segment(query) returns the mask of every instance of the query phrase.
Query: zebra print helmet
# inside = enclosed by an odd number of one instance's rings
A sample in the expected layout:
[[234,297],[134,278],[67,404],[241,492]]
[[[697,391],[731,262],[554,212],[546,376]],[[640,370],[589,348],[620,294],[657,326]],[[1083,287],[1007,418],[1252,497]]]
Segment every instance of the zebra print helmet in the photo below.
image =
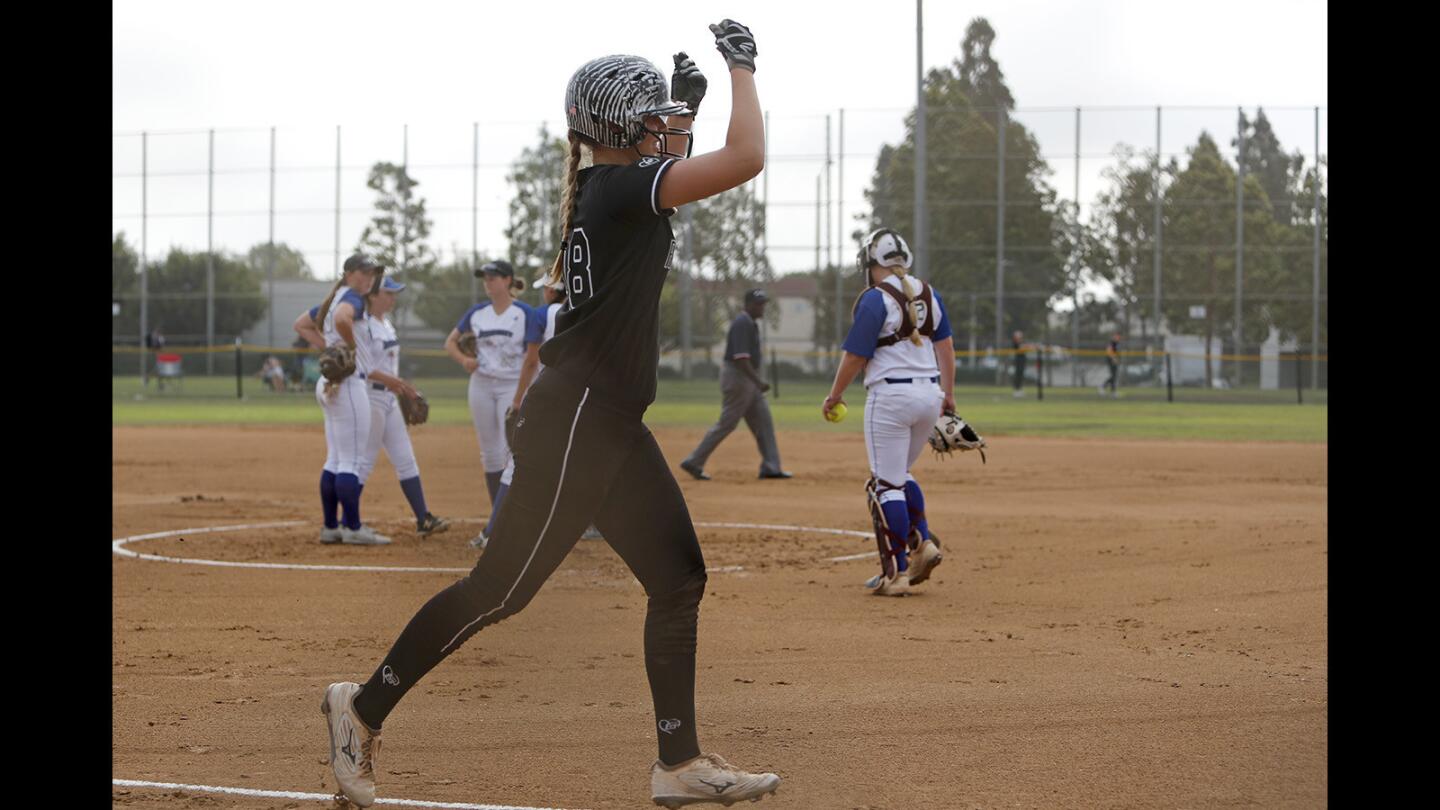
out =
[[[634,55],[611,55],[592,60],[579,68],[572,76],[567,86],[565,104],[568,127],[598,145],[616,148],[630,148],[641,142],[648,132],[660,139],[662,154],[672,157],[689,157],[689,131],[678,129],[650,130],[645,125],[646,116],[693,115],[685,104],[671,100],[668,84],[663,74],[648,60]],[[684,135],[687,140],[686,155],[666,152],[666,135]]]

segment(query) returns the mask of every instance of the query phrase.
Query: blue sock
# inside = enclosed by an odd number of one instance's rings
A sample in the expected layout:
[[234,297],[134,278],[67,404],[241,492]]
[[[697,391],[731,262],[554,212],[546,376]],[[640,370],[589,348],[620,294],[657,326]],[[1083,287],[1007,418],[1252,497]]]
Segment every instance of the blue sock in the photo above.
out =
[[908,536],[910,524],[907,503],[903,500],[892,500],[881,504],[888,527],[892,533],[891,546],[894,551],[898,571],[906,571],[908,567],[905,542],[904,538]]
[[338,500],[336,490],[336,474],[325,469],[322,473],[320,480],[320,490],[322,505],[324,526],[328,529],[338,528]]
[[491,524],[498,513],[510,486],[502,483],[503,484],[498,484],[493,500],[493,506],[490,517],[487,521],[485,527],[485,531],[488,536]]
[[494,473],[486,472],[485,475],[487,490],[493,507],[498,505],[496,500],[498,490],[501,485],[501,479],[503,475],[503,470]]
[[906,482],[904,488],[910,516],[911,523],[918,531],[922,540],[931,538],[928,527],[928,521],[925,517],[925,506],[923,494],[917,482],[912,480]]
[[423,519],[428,512],[424,497],[420,479],[418,475],[411,478],[400,481],[400,485],[418,521]]
[[359,498],[361,486],[356,475],[352,473],[341,473],[336,476],[336,492],[342,508],[344,526],[352,531],[361,528],[359,504]]

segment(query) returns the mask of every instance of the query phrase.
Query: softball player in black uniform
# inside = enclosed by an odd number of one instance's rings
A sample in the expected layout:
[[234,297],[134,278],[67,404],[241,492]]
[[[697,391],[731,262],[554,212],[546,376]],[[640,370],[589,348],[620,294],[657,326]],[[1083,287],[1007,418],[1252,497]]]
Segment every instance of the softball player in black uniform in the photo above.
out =
[[[521,610],[569,552],[592,521],[641,582],[649,599],[643,647],[656,718],[659,759],[651,768],[652,801],[666,806],[760,798],[778,788],[778,775],[747,773],[700,749],[696,734],[694,695],[697,616],[706,581],[705,564],[683,496],[642,416],[654,398],[658,360],[659,296],[675,250],[669,218],[675,207],[737,187],[763,169],[764,131],[754,80],[755,41],[746,27],[727,19],[710,27],[732,78],[732,111],[725,147],[690,160],[689,124],[704,94],[706,80],[683,53],[676,55],[671,88],[653,64],[636,56],[609,56],[586,63],[570,79],[565,99],[570,146],[566,188],[562,200],[562,249],[549,277],[567,281],[568,304],[557,320],[557,334],[540,348],[545,369],[524,397],[513,444],[515,480],[493,522],[491,542],[469,575],[433,597],[412,619],[367,683],[332,683],[321,704],[329,723],[332,768],[345,797],[362,807],[374,802],[374,761],[381,724],[406,692],[474,633]],[[582,145],[592,153],[593,165],[581,170]]]

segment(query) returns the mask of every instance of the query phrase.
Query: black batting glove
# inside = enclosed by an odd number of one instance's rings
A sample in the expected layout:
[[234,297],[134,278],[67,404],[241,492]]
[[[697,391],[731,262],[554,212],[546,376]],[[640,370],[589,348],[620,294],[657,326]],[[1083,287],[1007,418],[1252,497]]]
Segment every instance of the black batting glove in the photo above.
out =
[[723,19],[719,25],[712,24],[708,27],[716,39],[717,48],[726,61],[729,68],[741,67],[753,73],[755,69],[754,58],[758,53],[753,35],[747,27],[730,19]]
[[708,80],[684,51],[673,55],[675,68],[671,83],[671,99],[685,104],[693,114],[698,114],[698,109],[708,87]]

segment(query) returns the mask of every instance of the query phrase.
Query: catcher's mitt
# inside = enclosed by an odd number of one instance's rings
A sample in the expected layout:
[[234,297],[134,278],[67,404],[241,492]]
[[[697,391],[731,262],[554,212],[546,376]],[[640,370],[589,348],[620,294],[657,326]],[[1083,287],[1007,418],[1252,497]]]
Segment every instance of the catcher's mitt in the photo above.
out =
[[458,337],[458,348],[464,355],[473,358],[478,357],[477,338],[473,332],[467,332]]
[[428,402],[421,393],[417,391],[416,396],[412,398],[404,396],[398,398],[404,420],[407,425],[418,425],[423,424],[428,420],[429,408]]
[[979,450],[983,464],[986,460],[984,450],[987,445],[984,439],[969,425],[953,411],[947,411],[937,419],[928,440],[934,452],[943,456],[957,450],[964,451]]
[[319,358],[319,368],[322,375],[327,381],[338,384],[356,371],[356,367],[354,350],[346,344],[337,344],[327,347],[321,351]]

